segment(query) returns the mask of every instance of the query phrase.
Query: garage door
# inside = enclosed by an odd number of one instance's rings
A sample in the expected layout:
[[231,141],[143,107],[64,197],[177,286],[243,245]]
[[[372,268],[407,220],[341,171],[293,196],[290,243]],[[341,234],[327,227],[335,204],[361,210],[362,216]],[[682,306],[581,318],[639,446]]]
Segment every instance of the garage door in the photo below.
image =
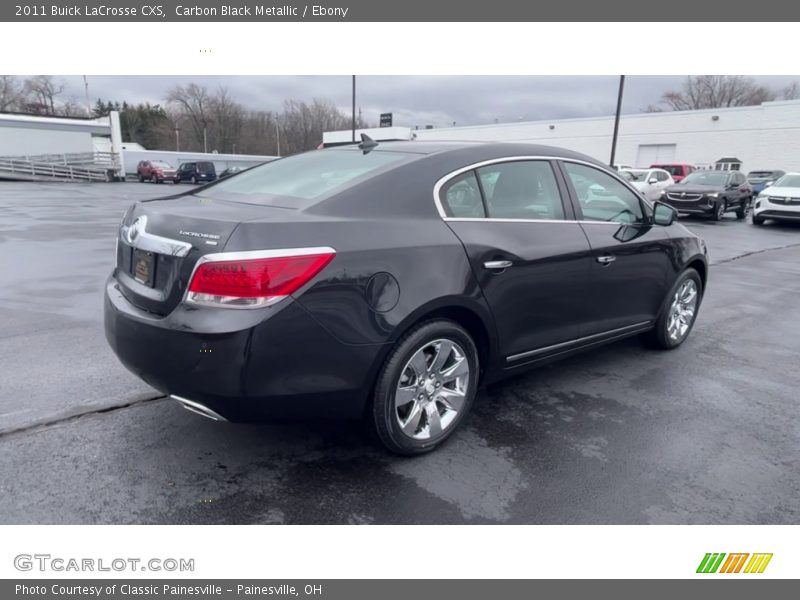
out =
[[637,167],[648,167],[653,164],[674,162],[676,154],[676,144],[653,144],[649,145],[639,145],[638,150],[636,164]]

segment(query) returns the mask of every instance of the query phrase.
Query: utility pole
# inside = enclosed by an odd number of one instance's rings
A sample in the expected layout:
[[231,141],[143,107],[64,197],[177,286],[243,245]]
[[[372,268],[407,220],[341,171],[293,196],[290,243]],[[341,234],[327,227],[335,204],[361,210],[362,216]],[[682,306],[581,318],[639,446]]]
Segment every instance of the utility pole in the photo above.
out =
[[625,75],[621,75],[620,77],[617,102],[611,150],[610,165],[613,168],[615,160],[616,149],[621,111],[625,79]]
[[207,129],[205,126],[203,129],[204,154],[208,152],[207,147]]
[[92,112],[89,95],[89,86],[87,76],[84,75],[83,77],[85,89],[85,95],[87,112],[87,116],[91,116]]
[[176,151],[180,153],[180,139],[179,134],[180,130],[176,125],[174,130],[176,138]]
[[279,157],[281,156],[280,143],[280,138],[279,121],[277,117],[276,116],[275,123],[276,134],[277,146],[277,156]]
[[356,139],[356,77],[354,74],[352,77],[352,142],[355,143]]

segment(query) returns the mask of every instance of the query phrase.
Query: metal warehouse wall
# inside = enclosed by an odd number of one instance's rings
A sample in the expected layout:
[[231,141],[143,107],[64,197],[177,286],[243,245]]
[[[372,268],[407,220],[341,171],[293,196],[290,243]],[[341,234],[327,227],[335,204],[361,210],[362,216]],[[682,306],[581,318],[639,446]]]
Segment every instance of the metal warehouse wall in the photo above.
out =
[[0,121],[0,156],[12,156],[93,152],[92,133],[80,131],[56,131],[44,129],[36,129],[28,127],[14,127],[4,126]]
[[[800,171],[800,101],[767,102],[760,106],[692,111],[624,115],[621,120],[616,163],[643,166],[636,164],[642,145],[675,145],[674,161],[695,164],[713,163],[724,156],[733,156],[742,159],[742,170],[773,168]],[[564,147],[587,154],[605,162],[609,160],[614,117],[556,120],[414,131],[419,140],[485,140],[531,142]]]

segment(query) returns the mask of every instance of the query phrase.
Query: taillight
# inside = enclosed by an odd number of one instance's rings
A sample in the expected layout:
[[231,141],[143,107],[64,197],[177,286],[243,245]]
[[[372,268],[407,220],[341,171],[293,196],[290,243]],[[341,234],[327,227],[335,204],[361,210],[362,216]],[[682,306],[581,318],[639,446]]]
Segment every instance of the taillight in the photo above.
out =
[[189,303],[218,307],[241,308],[257,308],[271,305],[297,291],[321,271],[335,257],[335,250],[327,247],[223,253],[206,255],[199,260],[189,284],[187,299]]

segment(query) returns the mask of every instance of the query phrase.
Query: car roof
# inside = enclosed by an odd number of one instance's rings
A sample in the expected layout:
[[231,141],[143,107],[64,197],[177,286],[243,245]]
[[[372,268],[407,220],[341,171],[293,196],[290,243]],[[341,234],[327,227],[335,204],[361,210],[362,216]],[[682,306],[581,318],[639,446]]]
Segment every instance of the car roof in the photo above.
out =
[[[608,166],[594,158],[574,151],[558,147],[518,142],[455,141],[396,141],[380,142],[369,151],[398,152],[426,155],[456,153],[462,156],[467,155],[473,161],[488,160],[502,156],[538,156],[569,159],[570,158],[595,164],[604,167]],[[363,151],[356,145],[348,145],[328,148],[322,151],[340,152],[345,151]]]

